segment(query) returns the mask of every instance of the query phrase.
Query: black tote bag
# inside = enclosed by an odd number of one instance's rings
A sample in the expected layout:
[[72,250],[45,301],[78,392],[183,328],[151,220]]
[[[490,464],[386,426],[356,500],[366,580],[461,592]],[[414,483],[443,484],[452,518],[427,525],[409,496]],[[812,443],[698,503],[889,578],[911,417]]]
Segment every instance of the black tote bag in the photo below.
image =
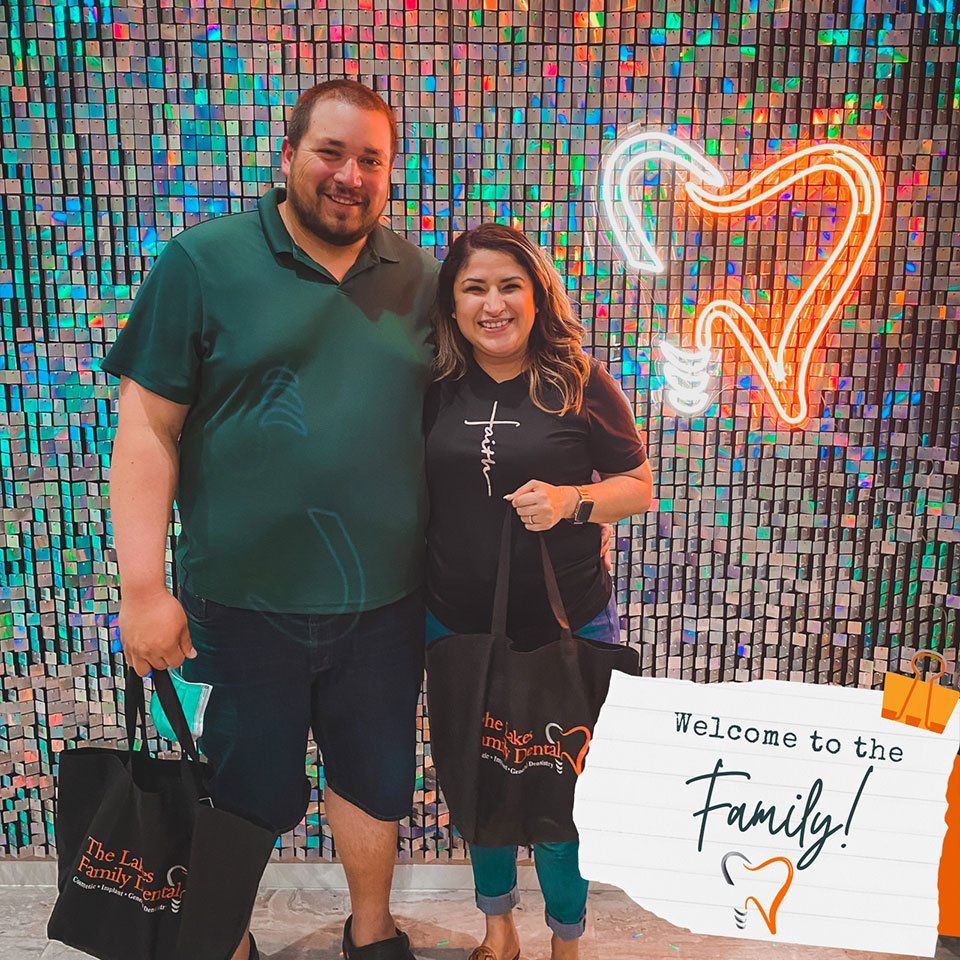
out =
[[[47,936],[102,960],[228,960],[241,942],[277,834],[232,813],[212,807],[204,786],[209,769],[200,759],[167,671],[153,671],[155,687],[183,751],[181,760],[152,758],[146,746],[146,712],[142,678],[127,668],[125,714],[129,750],[89,747],[65,750],[60,756],[55,824],[58,865],[58,896],[47,927]],[[142,749],[133,750],[138,723],[142,734]]]
[[502,531],[491,633],[441,637],[427,648],[427,690],[431,742],[439,783],[455,826],[468,842],[483,846],[500,846],[577,840],[572,814],[575,783],[583,769],[593,730],[614,669],[630,674],[639,673],[639,655],[633,648],[572,636],[545,541],[539,536],[547,595],[561,634],[557,640],[555,626],[545,632],[546,642],[532,649],[518,650],[506,635],[513,510],[508,508]]

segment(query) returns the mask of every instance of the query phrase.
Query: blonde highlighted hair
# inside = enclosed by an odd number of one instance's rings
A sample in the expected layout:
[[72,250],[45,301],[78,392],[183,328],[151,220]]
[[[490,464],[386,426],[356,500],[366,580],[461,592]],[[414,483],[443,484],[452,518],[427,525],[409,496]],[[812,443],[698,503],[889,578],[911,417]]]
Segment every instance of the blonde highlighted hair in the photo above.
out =
[[[434,363],[434,379],[459,379],[465,374],[472,347],[460,331],[454,317],[454,287],[457,276],[475,250],[492,250],[508,254],[525,270],[533,285],[536,316],[527,346],[525,369],[530,373],[530,398],[535,405],[546,412],[561,415],[571,410],[580,411],[583,402],[584,388],[589,378],[590,362],[582,347],[584,327],[574,315],[560,275],[541,250],[520,231],[504,225],[487,223],[463,233],[454,241],[439,273],[437,297],[433,318],[436,352]],[[547,392],[552,387],[560,397],[560,407],[548,406]]]

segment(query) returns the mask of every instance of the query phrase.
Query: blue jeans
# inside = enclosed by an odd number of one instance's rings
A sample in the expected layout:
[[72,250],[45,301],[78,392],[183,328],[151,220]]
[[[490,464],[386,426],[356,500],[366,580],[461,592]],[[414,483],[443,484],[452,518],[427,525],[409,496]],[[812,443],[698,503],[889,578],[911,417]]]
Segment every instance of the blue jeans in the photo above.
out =
[[272,613],[223,605],[181,589],[180,594],[197,658],[185,660],[181,670],[184,680],[212,684],[200,747],[213,766],[211,793],[214,804],[281,833],[295,828],[305,814],[312,787],[305,774],[308,733],[311,729],[319,749],[323,780],[341,797],[380,821],[399,821],[410,813],[416,774],[416,713],[423,675],[424,649],[423,637],[424,607],[421,591],[372,611],[337,615]]
[[[545,903],[545,920],[550,929],[562,940],[573,940],[582,936],[585,926],[588,883],[580,874],[578,866],[579,843],[575,842],[533,844],[536,871]],[[510,912],[519,902],[516,866],[516,847],[484,847],[469,845],[478,908],[486,915],[499,915]],[[607,607],[590,622],[574,629],[574,635],[603,642],[620,643],[620,622],[613,594]],[[445,627],[428,608],[426,614],[426,640],[428,644],[455,631]]]

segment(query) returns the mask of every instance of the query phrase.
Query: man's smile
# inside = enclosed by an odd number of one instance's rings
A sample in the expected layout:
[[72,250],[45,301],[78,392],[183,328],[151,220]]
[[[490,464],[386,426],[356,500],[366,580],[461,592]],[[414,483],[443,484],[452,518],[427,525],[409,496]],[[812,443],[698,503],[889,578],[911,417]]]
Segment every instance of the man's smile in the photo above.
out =
[[323,194],[323,196],[339,206],[349,207],[353,207],[362,205],[362,201],[358,200],[353,200],[349,198],[337,196],[329,194]]

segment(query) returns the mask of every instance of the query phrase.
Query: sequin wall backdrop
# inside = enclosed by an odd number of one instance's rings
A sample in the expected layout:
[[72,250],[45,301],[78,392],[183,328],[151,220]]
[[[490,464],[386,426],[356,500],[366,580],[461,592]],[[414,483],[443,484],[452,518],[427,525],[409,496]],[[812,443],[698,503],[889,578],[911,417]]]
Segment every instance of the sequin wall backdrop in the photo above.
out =
[[[957,15],[951,0],[932,3],[692,2],[409,0],[112,3],[101,0],[5,0],[0,13],[2,392],[3,548],[0,778],[4,854],[52,856],[54,755],[66,744],[119,738],[117,683],[123,664],[116,631],[117,585],[104,486],[114,422],[115,388],[97,368],[154,256],[171,236],[202,219],[248,208],[276,180],[284,114],[301,90],[328,76],[354,76],[381,92],[400,112],[402,145],[389,212],[393,228],[442,257],[453,233],[490,218],[518,225],[550,250],[587,325],[590,346],[621,380],[648,440],[660,500],[654,514],[618,528],[617,592],[647,673],[707,680],[771,677],[874,686],[886,665],[901,667],[919,646],[944,650],[953,678],[960,586],[958,554],[957,347],[960,268],[957,197],[960,91]],[[657,344],[664,334],[680,339],[696,302],[721,282],[756,286],[761,255],[777,247],[776,232],[804,229],[804,209],[773,210],[762,231],[720,234],[674,216],[668,179],[652,178],[641,196],[670,246],[671,267],[657,279],[624,269],[598,226],[595,202],[599,158],[634,121],[698,144],[732,182],[805,143],[843,140],[875,158],[886,188],[877,249],[817,360],[814,416],[805,430],[784,430],[756,406],[750,369],[726,374],[717,405],[693,419],[665,414]],[[426,742],[414,814],[403,827],[402,855],[438,859],[461,855],[435,788]],[[306,821],[280,842],[283,858],[330,858],[333,847],[315,795]],[[786,255],[783,290],[804,282]]]

